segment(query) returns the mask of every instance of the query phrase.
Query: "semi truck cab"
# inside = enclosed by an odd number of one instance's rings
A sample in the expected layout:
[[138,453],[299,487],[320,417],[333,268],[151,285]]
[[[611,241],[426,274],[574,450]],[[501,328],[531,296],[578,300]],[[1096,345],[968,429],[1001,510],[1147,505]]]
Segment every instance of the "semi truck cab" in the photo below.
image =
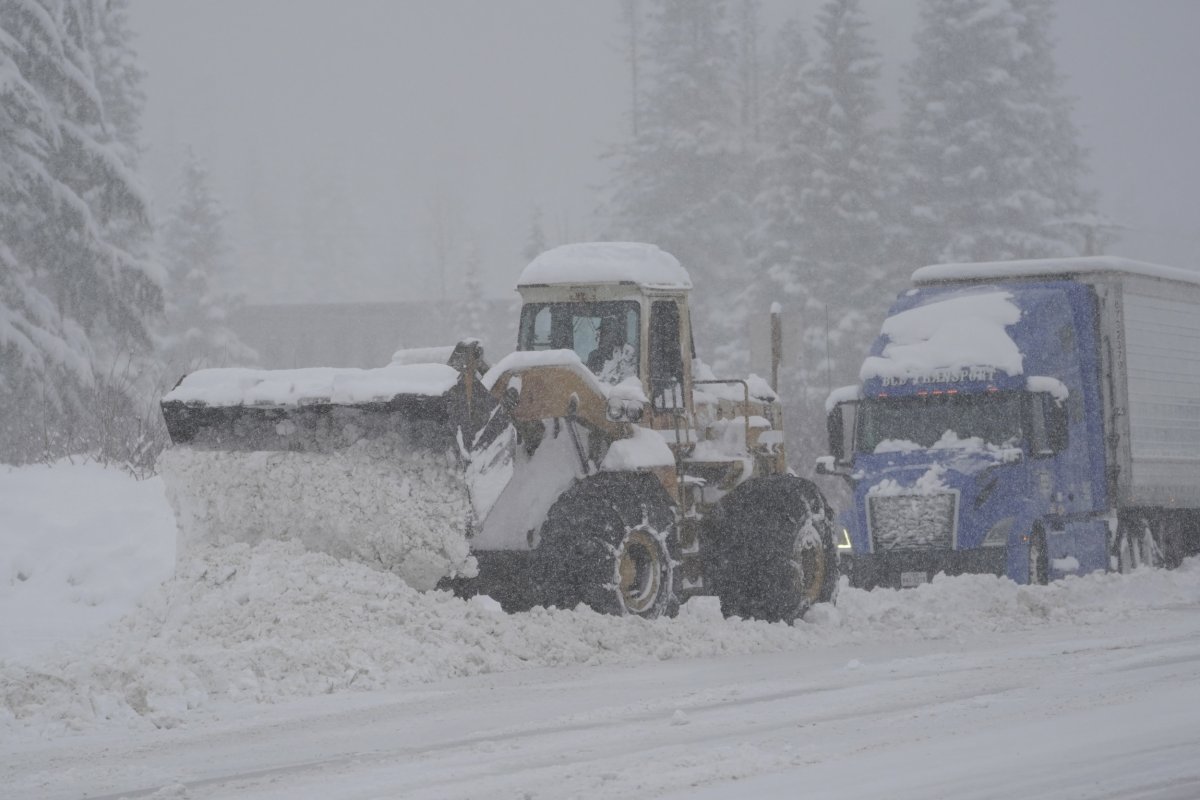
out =
[[828,404],[832,455],[818,462],[821,473],[843,475],[851,484],[854,499],[848,526],[857,585],[908,587],[929,581],[934,574],[991,573],[1026,583],[1107,568],[1109,526],[1095,293],[1089,286],[1068,280],[921,286],[904,293],[894,305],[860,372],[863,383],[834,392]]
[[1104,569],[1127,571],[1140,565],[1171,566],[1200,551],[1200,273],[1114,257],[1091,257],[929,266],[913,272],[913,286],[898,296],[860,369],[860,383],[833,391],[827,401],[831,454],[818,459],[817,473],[839,475],[851,484],[853,503],[843,514],[856,585],[914,586],[939,573],[993,573],[1027,584]]

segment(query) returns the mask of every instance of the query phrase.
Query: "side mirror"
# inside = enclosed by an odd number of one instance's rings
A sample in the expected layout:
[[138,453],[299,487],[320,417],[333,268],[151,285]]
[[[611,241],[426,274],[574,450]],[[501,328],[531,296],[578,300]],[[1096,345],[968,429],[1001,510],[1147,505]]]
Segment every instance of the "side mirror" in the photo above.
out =
[[1064,451],[1068,445],[1068,416],[1067,403],[1061,393],[1057,394],[1049,391],[1038,391],[1031,395],[1031,424],[1029,446],[1031,455],[1037,457],[1048,457]]
[[837,405],[827,416],[827,428],[829,447],[829,451],[835,463],[844,462],[845,458],[845,428],[841,405]]
[[[848,466],[853,450],[853,440],[858,402],[854,401],[837,403],[827,416],[827,426],[830,456],[825,460],[827,472],[822,474],[832,474],[835,468]],[[822,469],[819,462],[818,469]]]

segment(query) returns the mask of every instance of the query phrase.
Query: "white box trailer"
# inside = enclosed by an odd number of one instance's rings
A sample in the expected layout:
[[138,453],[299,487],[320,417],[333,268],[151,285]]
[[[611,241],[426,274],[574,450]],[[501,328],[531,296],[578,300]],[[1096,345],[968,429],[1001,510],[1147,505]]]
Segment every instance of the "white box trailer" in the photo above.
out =
[[1110,464],[1115,468],[1114,484],[1119,505],[1200,508],[1200,284],[1149,274],[1121,271],[1087,276],[1100,297],[1102,354],[1107,364],[1106,408]]

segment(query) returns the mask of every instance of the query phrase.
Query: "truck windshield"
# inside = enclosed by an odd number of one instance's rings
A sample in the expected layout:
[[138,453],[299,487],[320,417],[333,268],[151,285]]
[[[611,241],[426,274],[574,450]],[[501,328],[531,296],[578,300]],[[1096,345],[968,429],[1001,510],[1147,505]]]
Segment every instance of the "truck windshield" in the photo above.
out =
[[602,382],[616,384],[629,377],[638,377],[640,346],[640,321],[639,304],[631,300],[587,303],[531,303],[523,306],[518,346],[522,350],[571,349]]
[[866,398],[859,407],[856,429],[857,450],[867,453],[962,446],[969,440],[976,439],[995,447],[1017,447],[1022,441],[1021,395],[1017,393],[992,392],[984,394],[943,394],[922,396]]

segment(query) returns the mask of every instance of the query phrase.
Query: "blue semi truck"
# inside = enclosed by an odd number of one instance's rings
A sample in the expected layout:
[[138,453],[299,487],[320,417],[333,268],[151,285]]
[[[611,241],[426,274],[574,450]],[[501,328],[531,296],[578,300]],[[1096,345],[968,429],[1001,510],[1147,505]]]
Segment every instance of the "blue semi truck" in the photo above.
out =
[[818,459],[817,472],[842,476],[851,486],[853,503],[844,516],[855,585],[906,587],[924,583],[936,574],[993,573],[1027,584],[1099,570],[1127,570],[1142,564],[1171,566],[1200,550],[1200,273],[1110,257],[936,265],[916,270],[910,287],[894,303],[860,371],[860,384],[833,391],[827,402],[831,454]]

